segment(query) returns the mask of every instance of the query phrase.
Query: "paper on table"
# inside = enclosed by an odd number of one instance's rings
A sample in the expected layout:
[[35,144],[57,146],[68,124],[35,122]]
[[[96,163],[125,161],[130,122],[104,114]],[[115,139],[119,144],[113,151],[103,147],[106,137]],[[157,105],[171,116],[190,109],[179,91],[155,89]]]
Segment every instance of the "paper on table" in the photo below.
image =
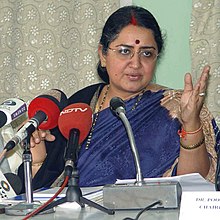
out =
[[[99,186],[97,187],[82,187],[81,189],[83,196],[84,197],[96,203],[100,203],[103,199],[103,190],[102,192],[103,186]],[[53,188],[52,188],[33,193],[34,201],[39,201],[44,202],[50,199],[59,189],[59,187],[55,187]],[[71,208],[76,209],[80,208],[79,204],[75,202],[67,202],[60,205],[59,206],[63,208]],[[58,196],[56,199],[64,198],[66,195],[67,186]]]
[[[99,186],[97,187],[82,187],[81,189],[83,196],[84,197],[96,203],[99,203],[103,201],[103,186]],[[47,201],[52,197],[54,196],[56,192],[61,188],[59,187],[53,187],[55,188],[44,189],[40,189],[34,192],[33,195],[33,201],[35,202],[39,202],[43,203]],[[4,199],[4,204],[15,204],[26,201],[25,194],[21,194],[23,195],[18,195],[5,200]],[[75,202],[71,202],[69,203],[67,202],[59,206],[66,208],[79,208],[80,206]],[[62,198],[66,196],[66,194],[67,186],[56,198],[54,201]]]
[[220,195],[219,191],[214,192],[214,191],[193,192],[193,193],[189,192],[185,191],[187,192],[183,192],[181,202],[179,220],[187,220],[191,219],[208,220],[206,219],[215,220],[219,220],[220,211],[220,207],[219,203],[220,199]]
[[[102,191],[103,187],[104,186],[100,186],[96,187],[81,187],[81,190],[84,197],[88,199],[95,199],[103,195]],[[49,189],[36,192],[33,193],[33,196],[35,201],[38,200],[43,201],[41,200],[46,200],[50,198],[58,191],[60,187],[54,187]],[[58,195],[57,199],[65,197],[66,193],[67,187]]]
[[[196,173],[191,173],[193,174],[188,174],[177,176],[171,177],[153,178],[144,178],[144,180],[146,183],[157,182],[167,182],[178,181],[180,184],[182,188],[182,191],[215,191],[215,186],[213,183],[209,182],[203,178],[200,174]],[[134,183],[135,181],[135,179],[129,179],[131,180],[126,179],[128,180],[118,180],[117,179],[116,184],[121,184]]]

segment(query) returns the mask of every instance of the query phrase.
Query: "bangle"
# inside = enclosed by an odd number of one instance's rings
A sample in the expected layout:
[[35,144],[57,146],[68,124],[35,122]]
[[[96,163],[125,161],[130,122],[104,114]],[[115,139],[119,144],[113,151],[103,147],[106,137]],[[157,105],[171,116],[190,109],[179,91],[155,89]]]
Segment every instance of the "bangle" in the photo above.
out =
[[185,131],[182,127],[181,130],[178,130],[178,135],[182,138],[183,138],[188,134],[195,134],[199,132],[202,128],[202,123],[201,125],[197,130],[193,131]]
[[44,162],[44,161],[41,162],[32,164],[33,167],[37,167],[41,166]]
[[43,161],[38,163],[32,163],[33,168],[34,167],[37,167],[42,166],[42,165],[44,162],[47,156],[47,153]]
[[190,150],[195,149],[199,147],[204,143],[205,139],[204,136],[201,141],[196,144],[187,146],[182,145],[181,141],[180,144],[180,146],[185,149]]

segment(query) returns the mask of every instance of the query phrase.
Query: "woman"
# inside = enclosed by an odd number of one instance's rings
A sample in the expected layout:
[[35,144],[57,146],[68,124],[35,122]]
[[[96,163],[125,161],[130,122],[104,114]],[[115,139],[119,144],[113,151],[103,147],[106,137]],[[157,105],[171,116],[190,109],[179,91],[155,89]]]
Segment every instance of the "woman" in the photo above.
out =
[[[110,100],[114,97],[119,97],[125,101],[126,109],[126,115],[131,125],[140,157],[140,161],[143,177],[158,177],[176,175],[197,172],[209,180],[214,181],[216,162],[216,151],[218,147],[215,135],[218,129],[212,116],[203,105],[208,81],[210,66],[205,66],[196,84],[192,85],[192,78],[189,73],[185,75],[185,83],[183,91],[172,90],[152,83],[156,66],[163,49],[163,39],[157,22],[150,12],[142,8],[134,6],[127,6],[119,9],[111,15],[104,26],[98,49],[100,60],[98,67],[98,73],[104,82],[82,89],[69,98],[69,104],[80,102],[88,103],[94,111],[93,124],[87,139],[82,144],[77,163],[77,167],[79,171],[79,186],[94,186],[114,183],[118,179],[136,178],[135,166],[128,138],[122,122],[112,114],[109,106]],[[44,186],[50,186],[62,172],[64,166],[63,151],[66,141],[56,128],[49,134],[43,131],[35,132],[31,141],[33,160],[33,169],[34,173],[33,184],[34,189]],[[20,176],[24,175],[20,166]]]

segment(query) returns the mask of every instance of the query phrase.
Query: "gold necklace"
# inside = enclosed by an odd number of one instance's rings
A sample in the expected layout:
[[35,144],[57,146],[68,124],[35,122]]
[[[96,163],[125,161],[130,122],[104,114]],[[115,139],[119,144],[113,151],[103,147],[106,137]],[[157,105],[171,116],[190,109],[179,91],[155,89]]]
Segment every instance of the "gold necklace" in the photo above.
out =
[[135,110],[138,104],[142,98],[142,97],[146,90],[146,88],[144,88],[141,92],[141,94],[140,92],[135,103],[132,107],[131,109],[132,111]]
[[[90,145],[94,129],[100,112],[107,97],[109,91],[110,85],[107,85],[107,87],[101,103],[99,106],[98,111],[97,111],[94,119],[92,125],[90,132],[88,136],[85,148],[87,150],[89,149],[89,145]],[[146,90],[146,89],[147,88],[143,89],[141,93],[139,94],[135,103],[132,107],[132,111],[135,110],[143,95]]]

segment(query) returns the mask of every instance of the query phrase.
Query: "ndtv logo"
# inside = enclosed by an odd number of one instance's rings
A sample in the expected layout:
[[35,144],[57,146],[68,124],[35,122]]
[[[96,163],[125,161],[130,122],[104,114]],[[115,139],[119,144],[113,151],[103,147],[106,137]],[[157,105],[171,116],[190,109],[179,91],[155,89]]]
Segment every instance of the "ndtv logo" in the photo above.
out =
[[74,112],[76,113],[77,112],[82,112],[82,113],[87,111],[89,109],[87,108],[82,108],[78,107],[80,108],[72,108],[66,109],[63,111],[61,111],[60,116],[66,114]]

